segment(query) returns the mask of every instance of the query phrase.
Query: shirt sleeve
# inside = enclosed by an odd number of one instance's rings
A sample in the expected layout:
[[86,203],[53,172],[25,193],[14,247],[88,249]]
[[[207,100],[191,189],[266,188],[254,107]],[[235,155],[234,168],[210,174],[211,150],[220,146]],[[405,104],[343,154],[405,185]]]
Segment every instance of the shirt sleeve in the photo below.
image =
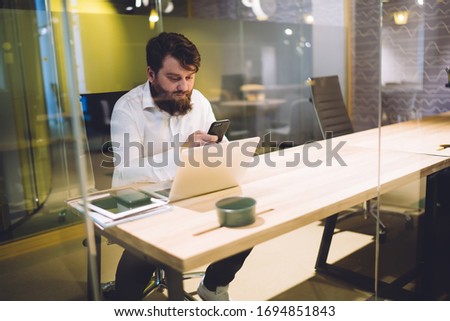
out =
[[161,181],[172,180],[175,174],[176,168],[176,152],[175,148],[171,148],[164,152],[152,156],[144,155],[144,141],[138,124],[124,102],[120,102],[114,109],[111,119],[111,139],[114,161],[114,169],[112,185],[114,187],[130,184],[136,182],[157,182]]

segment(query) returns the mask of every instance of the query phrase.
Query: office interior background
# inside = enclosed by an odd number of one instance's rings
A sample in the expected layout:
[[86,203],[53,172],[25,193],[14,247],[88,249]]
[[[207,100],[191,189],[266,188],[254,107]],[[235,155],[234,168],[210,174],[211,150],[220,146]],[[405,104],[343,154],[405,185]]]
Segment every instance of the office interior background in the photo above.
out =
[[[450,64],[450,0],[444,0],[212,0],[39,0],[17,1],[7,0],[0,3],[1,44],[0,67],[1,136],[0,181],[0,264],[13,257],[83,235],[84,220],[67,209],[66,201],[83,193],[110,188],[112,166],[99,167],[100,162],[110,159],[108,153],[109,117],[115,101],[122,93],[146,81],[145,45],[148,39],[162,31],[182,32],[196,44],[202,56],[202,63],[195,86],[210,100],[217,118],[229,118],[232,122],[227,136],[232,140],[257,135],[263,137],[269,133],[277,148],[283,148],[282,142],[291,142],[295,145],[323,139],[310,98],[308,78],[338,74],[345,102],[355,130],[359,131],[393,123],[416,119],[450,110],[450,89],[445,86],[449,81],[446,69]],[[378,203],[415,208],[423,208],[424,182],[420,181],[380,197]],[[260,101],[269,104],[263,112],[238,106],[241,101]]]

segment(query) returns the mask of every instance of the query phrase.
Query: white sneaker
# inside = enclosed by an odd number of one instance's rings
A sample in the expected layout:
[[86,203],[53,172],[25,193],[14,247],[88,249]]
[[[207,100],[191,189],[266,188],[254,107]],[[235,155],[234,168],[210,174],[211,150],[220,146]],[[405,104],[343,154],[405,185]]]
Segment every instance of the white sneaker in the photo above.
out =
[[228,285],[224,286],[218,286],[215,291],[211,291],[204,286],[204,285],[202,280],[198,287],[197,292],[197,293],[203,301],[230,301],[230,298],[228,292]]

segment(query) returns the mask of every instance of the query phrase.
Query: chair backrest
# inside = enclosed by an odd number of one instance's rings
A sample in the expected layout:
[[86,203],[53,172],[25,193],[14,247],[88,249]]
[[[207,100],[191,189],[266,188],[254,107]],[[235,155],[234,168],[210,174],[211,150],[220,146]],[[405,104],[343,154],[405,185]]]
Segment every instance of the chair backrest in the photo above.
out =
[[92,168],[94,176],[95,190],[101,190],[111,188],[112,179],[112,175],[114,168],[113,164],[111,160],[113,155],[110,149],[110,123],[112,111],[115,103],[126,91],[120,91],[116,92],[110,92],[86,94],[81,94],[80,99],[82,103],[83,113],[88,142]]
[[327,139],[327,132],[331,132],[334,137],[352,133],[354,130],[344,102],[338,76],[334,75],[332,76],[310,78],[310,85],[312,102],[314,106],[323,137]]
[[82,105],[85,124],[88,134],[97,135],[109,135],[110,131],[110,119],[115,102],[128,91],[119,91],[115,92],[94,93],[86,94],[81,94],[80,98]]

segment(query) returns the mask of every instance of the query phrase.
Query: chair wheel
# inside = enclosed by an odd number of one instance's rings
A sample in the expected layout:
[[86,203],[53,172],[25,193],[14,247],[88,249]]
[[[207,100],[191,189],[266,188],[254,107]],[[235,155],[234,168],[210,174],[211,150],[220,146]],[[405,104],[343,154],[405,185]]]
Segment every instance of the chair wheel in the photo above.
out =
[[382,245],[383,244],[386,242],[387,238],[387,231],[385,230],[380,230],[379,233],[379,241]]
[[59,213],[58,214],[58,220],[57,218],[58,223],[62,223],[66,222],[66,214],[65,212],[61,212]]

